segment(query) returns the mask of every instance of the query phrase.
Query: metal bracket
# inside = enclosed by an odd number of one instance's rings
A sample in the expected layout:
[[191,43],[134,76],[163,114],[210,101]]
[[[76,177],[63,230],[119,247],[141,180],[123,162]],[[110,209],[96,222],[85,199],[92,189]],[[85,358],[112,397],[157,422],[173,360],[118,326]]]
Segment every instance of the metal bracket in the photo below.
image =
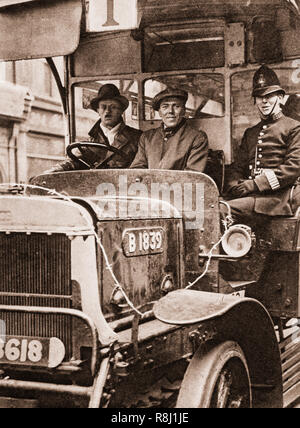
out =
[[139,313],[135,313],[132,323],[131,341],[133,345],[134,355],[136,358],[138,355],[138,342],[139,324],[141,319],[141,315]]
[[196,352],[199,347],[200,346],[213,339],[217,334],[217,330],[215,326],[203,325],[201,325],[196,329],[189,333],[189,339],[192,343],[193,347],[193,351]]
[[199,261],[201,258],[206,259],[217,259],[221,260],[234,261],[239,260],[245,257],[245,256],[238,257],[228,256],[230,255],[218,254],[214,254],[212,255],[199,253]]
[[67,114],[67,106],[66,89],[63,85],[57,68],[56,65],[51,57],[47,57],[46,60],[52,72],[58,88],[62,103],[64,112],[64,114]]

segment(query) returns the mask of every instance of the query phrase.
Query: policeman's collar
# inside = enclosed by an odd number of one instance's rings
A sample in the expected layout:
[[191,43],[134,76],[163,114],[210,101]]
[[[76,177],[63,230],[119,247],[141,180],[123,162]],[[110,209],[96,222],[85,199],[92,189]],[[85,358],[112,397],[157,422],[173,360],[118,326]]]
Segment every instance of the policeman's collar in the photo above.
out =
[[261,117],[263,121],[270,122],[275,122],[282,118],[284,115],[282,111],[278,112],[278,113],[266,116],[261,114]]

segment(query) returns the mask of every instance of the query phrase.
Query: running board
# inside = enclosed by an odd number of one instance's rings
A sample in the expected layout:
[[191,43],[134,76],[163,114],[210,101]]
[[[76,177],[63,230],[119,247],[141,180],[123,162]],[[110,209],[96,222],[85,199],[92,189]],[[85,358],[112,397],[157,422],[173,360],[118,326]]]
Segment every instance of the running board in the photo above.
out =
[[282,369],[283,385],[283,408],[292,407],[294,403],[298,400],[299,402],[300,392],[300,329],[297,325],[296,327],[292,328],[289,336],[282,340],[279,344],[280,349],[281,353]]

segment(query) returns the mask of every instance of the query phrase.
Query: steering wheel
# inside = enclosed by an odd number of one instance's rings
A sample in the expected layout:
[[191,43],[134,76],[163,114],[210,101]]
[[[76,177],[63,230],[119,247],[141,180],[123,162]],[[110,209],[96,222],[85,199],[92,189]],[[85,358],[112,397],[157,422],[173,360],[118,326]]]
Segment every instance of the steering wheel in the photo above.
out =
[[82,148],[99,148],[104,149],[118,155],[128,162],[131,163],[131,158],[123,151],[113,146],[108,145],[101,143],[94,143],[82,141],[83,142],[78,142],[68,145],[66,150],[67,154],[72,160],[81,162],[83,165],[89,169],[103,169],[107,167],[107,162],[111,159],[109,158],[105,159],[104,161],[98,164],[91,164],[87,162],[73,153],[73,149],[77,148],[84,157],[85,154]]

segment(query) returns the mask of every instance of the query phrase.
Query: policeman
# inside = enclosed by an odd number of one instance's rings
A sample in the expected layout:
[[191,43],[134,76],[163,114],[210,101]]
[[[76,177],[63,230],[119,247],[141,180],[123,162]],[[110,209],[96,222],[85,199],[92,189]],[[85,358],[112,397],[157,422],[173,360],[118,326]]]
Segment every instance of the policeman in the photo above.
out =
[[275,72],[266,66],[262,66],[254,75],[252,95],[256,104],[261,120],[257,125],[246,130],[240,147],[236,156],[236,160],[229,170],[227,178],[227,189],[234,222],[242,222],[254,226],[274,216],[292,216],[300,203],[300,186],[296,184],[300,173],[300,122],[284,115],[281,108],[285,93]]

